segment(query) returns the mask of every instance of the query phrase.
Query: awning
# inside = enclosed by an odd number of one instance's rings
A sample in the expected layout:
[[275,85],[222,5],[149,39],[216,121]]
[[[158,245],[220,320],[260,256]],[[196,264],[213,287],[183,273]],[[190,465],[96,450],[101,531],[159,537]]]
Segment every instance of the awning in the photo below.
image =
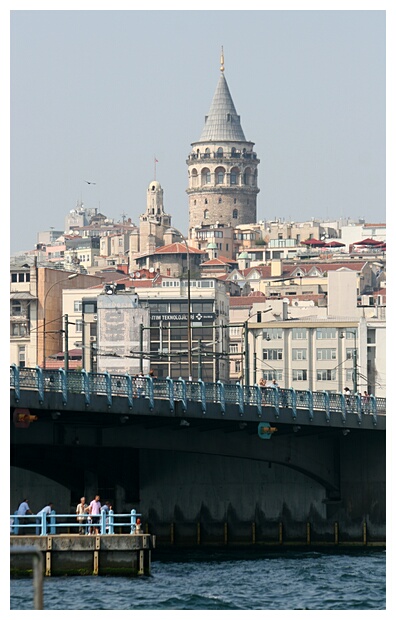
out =
[[32,295],[28,292],[16,292],[10,294],[10,299],[21,300],[37,300],[38,298]]

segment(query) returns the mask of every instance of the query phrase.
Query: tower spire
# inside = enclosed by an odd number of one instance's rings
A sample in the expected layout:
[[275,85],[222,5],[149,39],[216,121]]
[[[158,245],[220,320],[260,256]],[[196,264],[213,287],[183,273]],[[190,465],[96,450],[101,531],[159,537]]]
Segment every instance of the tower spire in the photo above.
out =
[[224,68],[224,62],[223,45],[221,48],[221,52],[220,67],[220,71],[223,73],[225,69]]

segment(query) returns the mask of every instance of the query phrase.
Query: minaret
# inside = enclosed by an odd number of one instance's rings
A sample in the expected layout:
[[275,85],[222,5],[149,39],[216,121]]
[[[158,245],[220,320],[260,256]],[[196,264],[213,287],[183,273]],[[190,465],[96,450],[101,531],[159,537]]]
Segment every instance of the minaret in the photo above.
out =
[[205,118],[205,124],[199,141],[192,143],[192,150],[187,159],[189,183],[187,191],[189,198],[189,237],[192,227],[220,223],[235,226],[242,224],[255,223],[257,219],[257,195],[259,191],[257,180],[259,159],[253,149],[254,143],[246,140],[228,86],[224,73],[224,55],[221,51],[220,76],[208,114]]

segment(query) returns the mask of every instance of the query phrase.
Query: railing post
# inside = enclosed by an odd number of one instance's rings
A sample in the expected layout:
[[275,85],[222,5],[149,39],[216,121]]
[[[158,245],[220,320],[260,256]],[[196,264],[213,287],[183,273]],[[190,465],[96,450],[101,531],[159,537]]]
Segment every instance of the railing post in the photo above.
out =
[[198,382],[200,389],[200,398],[202,407],[202,411],[204,415],[206,412],[206,387],[204,382],[199,377]]
[[100,534],[102,535],[106,533],[106,517],[107,511],[106,511],[102,509],[101,511],[100,520]]
[[186,383],[184,379],[181,378],[183,377],[179,377],[178,381],[181,383],[182,387],[182,399],[181,397],[182,407],[182,408],[185,413],[187,410],[187,406],[186,387]]
[[279,408],[279,391],[278,387],[273,387],[275,388],[270,388],[273,390],[274,396],[274,402],[275,414],[276,418],[279,418],[280,413]]
[[313,394],[311,390],[308,390],[307,392],[308,398],[308,402],[309,414],[310,420],[313,420],[314,413],[313,412]]
[[62,399],[63,405],[67,404],[68,397],[67,382],[67,376],[65,371],[62,367],[59,372],[60,372],[60,378],[62,395]]
[[88,405],[90,404],[90,393],[89,376],[86,370],[82,368],[81,375],[82,373],[83,385],[83,390],[85,398],[85,404]]
[[225,413],[225,398],[224,387],[223,383],[219,380],[218,380],[216,386],[217,384],[218,396],[218,402],[220,402],[221,413],[224,415]]
[[346,402],[344,394],[340,393],[341,407],[341,411],[344,424],[345,422],[346,424]]
[[355,405],[357,412],[359,423],[360,425],[362,421],[362,408],[361,397],[359,394],[355,394],[352,398],[354,398],[355,402]]
[[47,533],[47,513],[42,513],[41,516],[41,536],[45,536]]
[[145,378],[148,386],[149,406],[150,410],[154,410],[154,392],[153,381],[152,377],[149,376]]
[[258,411],[258,415],[261,419],[262,413],[262,395],[261,388],[256,384],[255,383],[254,388],[255,393],[257,410]]
[[19,368],[15,365],[17,364],[12,364],[13,376],[14,387],[15,393],[15,401],[19,403],[20,397],[20,385]]
[[17,511],[15,511],[14,514],[13,523],[12,527],[13,535],[18,535],[19,531],[19,516]]
[[43,373],[41,367],[37,366],[36,367],[37,385],[39,397],[39,402],[40,404],[44,402],[44,384]]
[[131,532],[129,533],[133,534],[135,532],[136,528],[136,511],[137,510],[133,509],[131,511]]
[[374,424],[375,426],[377,423],[377,402],[375,396],[371,395],[370,398],[370,408],[372,416],[373,416]]
[[297,398],[296,391],[293,387],[291,388],[290,389],[291,397],[292,415],[293,419],[295,419],[297,415]]
[[129,408],[133,408],[133,388],[132,377],[127,373],[125,374],[126,378],[127,392],[128,402]]
[[170,405],[170,410],[173,414],[174,410],[174,384],[172,379],[169,376],[166,378],[168,390],[168,397]]
[[113,406],[112,405],[112,396],[111,381],[111,377],[108,371],[107,371],[103,374],[105,375],[106,387],[107,402],[109,407]]
[[323,391],[324,397],[325,406],[326,420],[328,422],[330,422],[330,400],[329,395],[327,391]]
[[244,388],[249,389],[249,387],[247,386],[243,386],[238,382],[236,384],[238,399],[239,412],[242,416],[244,412]]
[[111,509],[110,508],[108,515],[109,521],[108,526],[109,530],[108,533],[110,534],[114,534],[114,511]]
[[49,517],[49,524],[48,533],[52,535],[55,535],[56,533],[56,514],[55,510],[52,510]]

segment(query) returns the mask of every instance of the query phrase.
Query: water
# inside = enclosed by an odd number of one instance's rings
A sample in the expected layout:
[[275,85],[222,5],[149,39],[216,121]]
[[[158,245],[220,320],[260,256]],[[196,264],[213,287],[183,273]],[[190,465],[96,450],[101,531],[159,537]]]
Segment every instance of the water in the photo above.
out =
[[[384,610],[386,606],[386,552],[381,551],[324,553],[316,552],[262,552],[248,553],[236,551],[226,552],[190,552],[187,560],[185,553],[178,556],[154,552],[155,559],[152,563],[152,575],[148,577],[114,577],[96,576],[74,577],[51,577],[44,580],[44,610],[294,610],[298,609],[321,610]],[[10,610],[33,610],[33,594],[32,579],[11,579],[10,591],[11,597]]]

